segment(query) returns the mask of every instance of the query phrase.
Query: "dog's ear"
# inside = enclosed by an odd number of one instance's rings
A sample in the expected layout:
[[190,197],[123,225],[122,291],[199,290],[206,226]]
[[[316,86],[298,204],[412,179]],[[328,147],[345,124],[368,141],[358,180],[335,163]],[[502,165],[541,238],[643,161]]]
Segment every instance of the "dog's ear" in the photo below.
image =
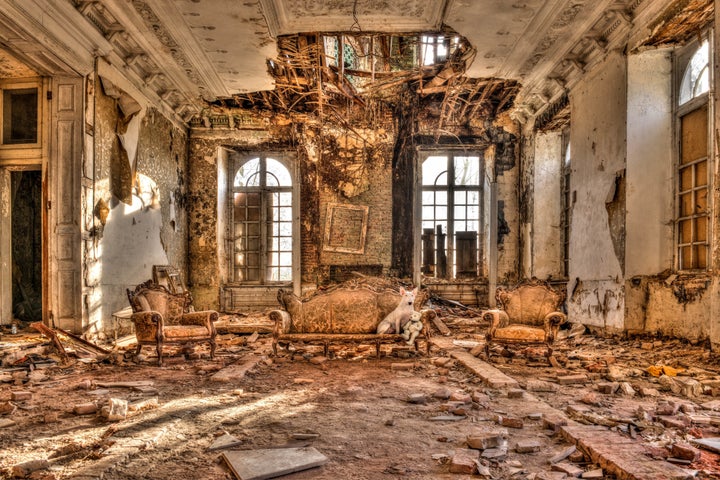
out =
[[400,287],[400,295],[405,295],[406,293],[405,289],[402,287]]

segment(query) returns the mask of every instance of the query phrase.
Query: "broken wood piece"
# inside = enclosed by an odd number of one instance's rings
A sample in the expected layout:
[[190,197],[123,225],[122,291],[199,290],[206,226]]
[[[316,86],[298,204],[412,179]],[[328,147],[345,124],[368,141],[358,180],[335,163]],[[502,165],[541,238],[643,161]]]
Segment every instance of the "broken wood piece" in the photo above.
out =
[[78,344],[86,350],[90,350],[92,353],[104,355],[109,355],[111,352],[80,337],[68,331],[64,330],[60,328],[55,328],[54,330],[66,336],[70,339],[72,343]]
[[256,331],[255,330],[247,339],[247,343],[249,344],[253,343],[257,341],[259,337],[259,333]]
[[44,459],[39,460],[32,460],[21,463],[13,466],[12,470],[12,474],[14,478],[24,478],[28,476],[32,473],[38,470],[42,470],[50,468],[50,463]]
[[313,447],[293,448],[267,449],[223,452],[222,456],[235,476],[240,480],[265,480],[320,466],[328,462],[328,458]]
[[432,317],[432,321],[434,325],[440,333],[444,336],[449,336],[451,333],[450,329],[444,324],[437,314],[436,316]]
[[44,325],[42,322],[33,322],[30,326],[44,335],[49,338],[50,338],[56,348],[61,356],[64,362],[66,362],[68,358],[68,355],[58,337],[53,330]]
[[94,382],[95,386],[107,388],[132,388],[132,389],[145,387],[149,387],[154,385],[154,381],[123,381],[119,382]]

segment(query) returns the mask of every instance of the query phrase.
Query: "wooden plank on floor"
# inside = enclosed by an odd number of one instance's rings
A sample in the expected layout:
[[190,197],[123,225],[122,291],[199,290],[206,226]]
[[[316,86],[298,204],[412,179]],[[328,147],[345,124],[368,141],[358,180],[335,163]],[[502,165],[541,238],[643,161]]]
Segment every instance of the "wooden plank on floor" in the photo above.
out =
[[220,382],[227,382],[241,380],[249,370],[253,368],[260,362],[266,359],[266,356],[252,356],[251,358],[242,360],[238,363],[226,367],[220,370],[211,376],[209,380]]

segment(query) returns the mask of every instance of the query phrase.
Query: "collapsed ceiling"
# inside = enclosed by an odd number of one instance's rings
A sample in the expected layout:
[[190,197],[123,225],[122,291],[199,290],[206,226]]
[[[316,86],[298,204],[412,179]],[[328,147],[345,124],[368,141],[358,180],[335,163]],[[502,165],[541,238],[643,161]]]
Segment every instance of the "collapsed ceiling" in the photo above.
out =
[[[79,48],[92,52],[128,75],[148,97],[186,123],[210,104],[254,106],[276,104],[304,108],[315,92],[315,102],[338,95],[357,101],[382,94],[391,82],[412,83],[421,94],[456,92],[456,98],[494,98],[494,109],[511,99],[519,119],[533,118],[565,96],[577,80],[611,49],[624,47],[630,37],[632,49],[646,44],[651,36],[657,45],[666,45],[712,19],[713,0],[677,0],[670,2],[639,0],[309,0],[71,0],[60,2],[30,0],[5,2],[0,7],[0,43],[15,54],[22,63],[42,75],[73,71],[84,73],[93,66],[80,61]],[[462,51],[432,65],[415,64],[403,70],[393,69],[392,39],[411,39],[421,44],[423,35],[462,38]],[[366,41],[379,65],[360,70],[351,66],[344,72],[344,62],[327,63],[329,38],[344,46]],[[33,28],[47,34],[34,38],[25,33]],[[287,65],[290,60],[307,63]],[[302,86],[298,77],[308,80]]]

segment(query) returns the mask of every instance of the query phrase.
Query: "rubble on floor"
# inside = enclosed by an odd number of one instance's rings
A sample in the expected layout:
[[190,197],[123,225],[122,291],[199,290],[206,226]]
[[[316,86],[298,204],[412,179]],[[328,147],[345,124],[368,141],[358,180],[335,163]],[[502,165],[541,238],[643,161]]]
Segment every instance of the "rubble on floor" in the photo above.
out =
[[502,353],[485,362],[482,332],[469,332],[448,322],[449,336],[434,335],[432,355],[428,357],[408,349],[386,346],[380,359],[374,357],[374,346],[336,346],[326,358],[318,347],[295,344],[287,355],[271,356],[268,334],[258,331],[241,335],[226,333],[218,336],[217,358],[211,362],[205,346],[169,350],[166,367],[159,368],[152,357],[135,357],[132,342],[101,361],[61,360],[50,340],[31,333],[0,338],[0,471],[2,475],[50,480],[64,478],[171,478],[192,470],[200,478],[228,478],[232,473],[222,454],[282,448],[315,449],[329,460],[321,466],[293,474],[293,478],[350,478],[360,471],[373,478],[389,474],[432,479],[447,475],[534,480],[567,478],[640,479],[719,478],[720,369],[713,351],[676,340],[607,338],[578,334],[556,345],[553,367],[538,349]]

